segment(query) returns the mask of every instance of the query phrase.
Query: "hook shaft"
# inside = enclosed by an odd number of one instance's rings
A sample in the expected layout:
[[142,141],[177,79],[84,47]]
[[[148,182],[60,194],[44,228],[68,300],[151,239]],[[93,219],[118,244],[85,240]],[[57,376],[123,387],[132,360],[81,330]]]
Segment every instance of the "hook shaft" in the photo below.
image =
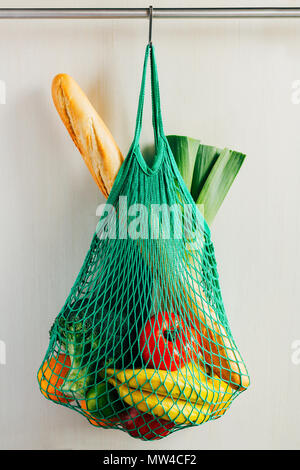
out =
[[150,6],[149,7],[149,44],[151,47],[152,43],[152,21],[153,13],[153,9],[152,5]]

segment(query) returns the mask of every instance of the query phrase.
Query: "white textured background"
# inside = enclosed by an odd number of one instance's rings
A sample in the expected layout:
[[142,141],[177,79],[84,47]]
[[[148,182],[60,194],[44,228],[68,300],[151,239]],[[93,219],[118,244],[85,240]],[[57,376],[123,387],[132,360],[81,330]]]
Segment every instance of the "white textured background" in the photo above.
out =
[[[204,143],[233,148],[247,153],[247,159],[222,208],[212,229],[226,309],[235,337],[249,368],[252,380],[252,387],[237,399],[228,414],[221,420],[176,433],[157,443],[142,443],[118,431],[106,431],[93,428],[80,415],[46,401],[39,392],[35,375],[47,346],[49,327],[62,306],[80,268],[94,231],[96,222],[95,211],[102,198],[55,110],[51,100],[50,87],[53,76],[59,72],[69,73],[79,82],[111,130],[123,152],[127,152],[132,139],[143,58],[148,32],[148,20],[0,20],[0,80],[6,83],[6,104],[0,104],[0,206],[1,210],[0,251],[0,339],[6,343],[7,365],[0,365],[0,448],[81,449],[151,449],[300,448],[299,421],[300,366],[292,363],[292,342],[300,338],[299,298],[300,178],[300,106],[291,102],[292,83],[300,78],[300,19],[272,20],[175,20],[154,20],[153,29],[161,86],[163,115],[166,133],[188,135],[200,138]],[[88,1],[46,1],[0,2],[0,7],[145,7],[150,1]],[[227,1],[156,1],[155,7],[173,7],[228,6]],[[236,1],[234,6],[287,6],[285,1]],[[152,141],[148,106],[147,128],[143,135],[144,144]],[[289,6],[300,6],[300,1],[290,1]]]

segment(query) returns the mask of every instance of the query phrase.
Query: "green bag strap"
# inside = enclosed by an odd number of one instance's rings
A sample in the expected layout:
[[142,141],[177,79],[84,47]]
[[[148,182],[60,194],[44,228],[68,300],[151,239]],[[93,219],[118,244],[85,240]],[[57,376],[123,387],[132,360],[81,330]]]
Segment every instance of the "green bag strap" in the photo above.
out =
[[142,126],[145,90],[147,68],[149,55],[150,55],[151,75],[151,85],[152,107],[152,122],[156,147],[160,146],[162,140],[166,141],[163,129],[162,117],[161,116],[160,95],[156,61],[154,47],[152,44],[148,44],[146,48],[141,86],[140,91],[138,107],[134,140],[133,147],[139,144],[140,135]]

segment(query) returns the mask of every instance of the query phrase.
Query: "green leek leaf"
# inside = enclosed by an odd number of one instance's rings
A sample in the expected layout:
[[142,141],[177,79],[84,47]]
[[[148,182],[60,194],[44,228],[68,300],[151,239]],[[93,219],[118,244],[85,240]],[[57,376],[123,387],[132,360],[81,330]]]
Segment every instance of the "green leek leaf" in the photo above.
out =
[[200,144],[198,150],[195,163],[191,188],[191,195],[196,202],[198,198],[207,178],[218,158],[221,152],[221,149],[217,149],[216,147],[205,145]]
[[240,168],[245,158],[244,154],[227,149],[223,149],[212,168],[196,201],[196,202],[200,207],[209,226],[214,219]]
[[180,172],[195,202],[200,205],[199,209],[204,212],[204,216],[208,224],[211,225],[241,166],[245,158],[244,154],[227,149],[222,150],[212,146],[200,144],[200,140],[183,136],[169,135],[167,138]]
[[193,176],[195,162],[200,142],[199,140],[184,136],[168,135],[167,139],[170,146],[179,170],[189,191],[191,191]]

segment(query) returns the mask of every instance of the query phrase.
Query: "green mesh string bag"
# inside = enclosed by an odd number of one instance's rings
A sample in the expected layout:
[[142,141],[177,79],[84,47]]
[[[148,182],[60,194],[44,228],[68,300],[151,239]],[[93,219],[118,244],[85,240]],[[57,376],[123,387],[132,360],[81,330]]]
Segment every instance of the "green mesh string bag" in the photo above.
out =
[[[209,228],[186,187],[177,167],[163,130],[154,46],[148,45],[146,50],[134,140],[105,205],[85,261],[62,310],[57,317],[50,331],[50,344],[38,373],[40,389],[49,400],[80,412],[93,426],[120,429],[134,437],[146,440],[159,439],[184,427],[195,426],[220,417],[228,410],[234,399],[250,385],[248,373],[231,333],[222,301],[213,246]],[[149,55],[151,67],[152,114],[155,144],[155,156],[151,165],[144,160],[139,143],[142,121],[147,66]]]

